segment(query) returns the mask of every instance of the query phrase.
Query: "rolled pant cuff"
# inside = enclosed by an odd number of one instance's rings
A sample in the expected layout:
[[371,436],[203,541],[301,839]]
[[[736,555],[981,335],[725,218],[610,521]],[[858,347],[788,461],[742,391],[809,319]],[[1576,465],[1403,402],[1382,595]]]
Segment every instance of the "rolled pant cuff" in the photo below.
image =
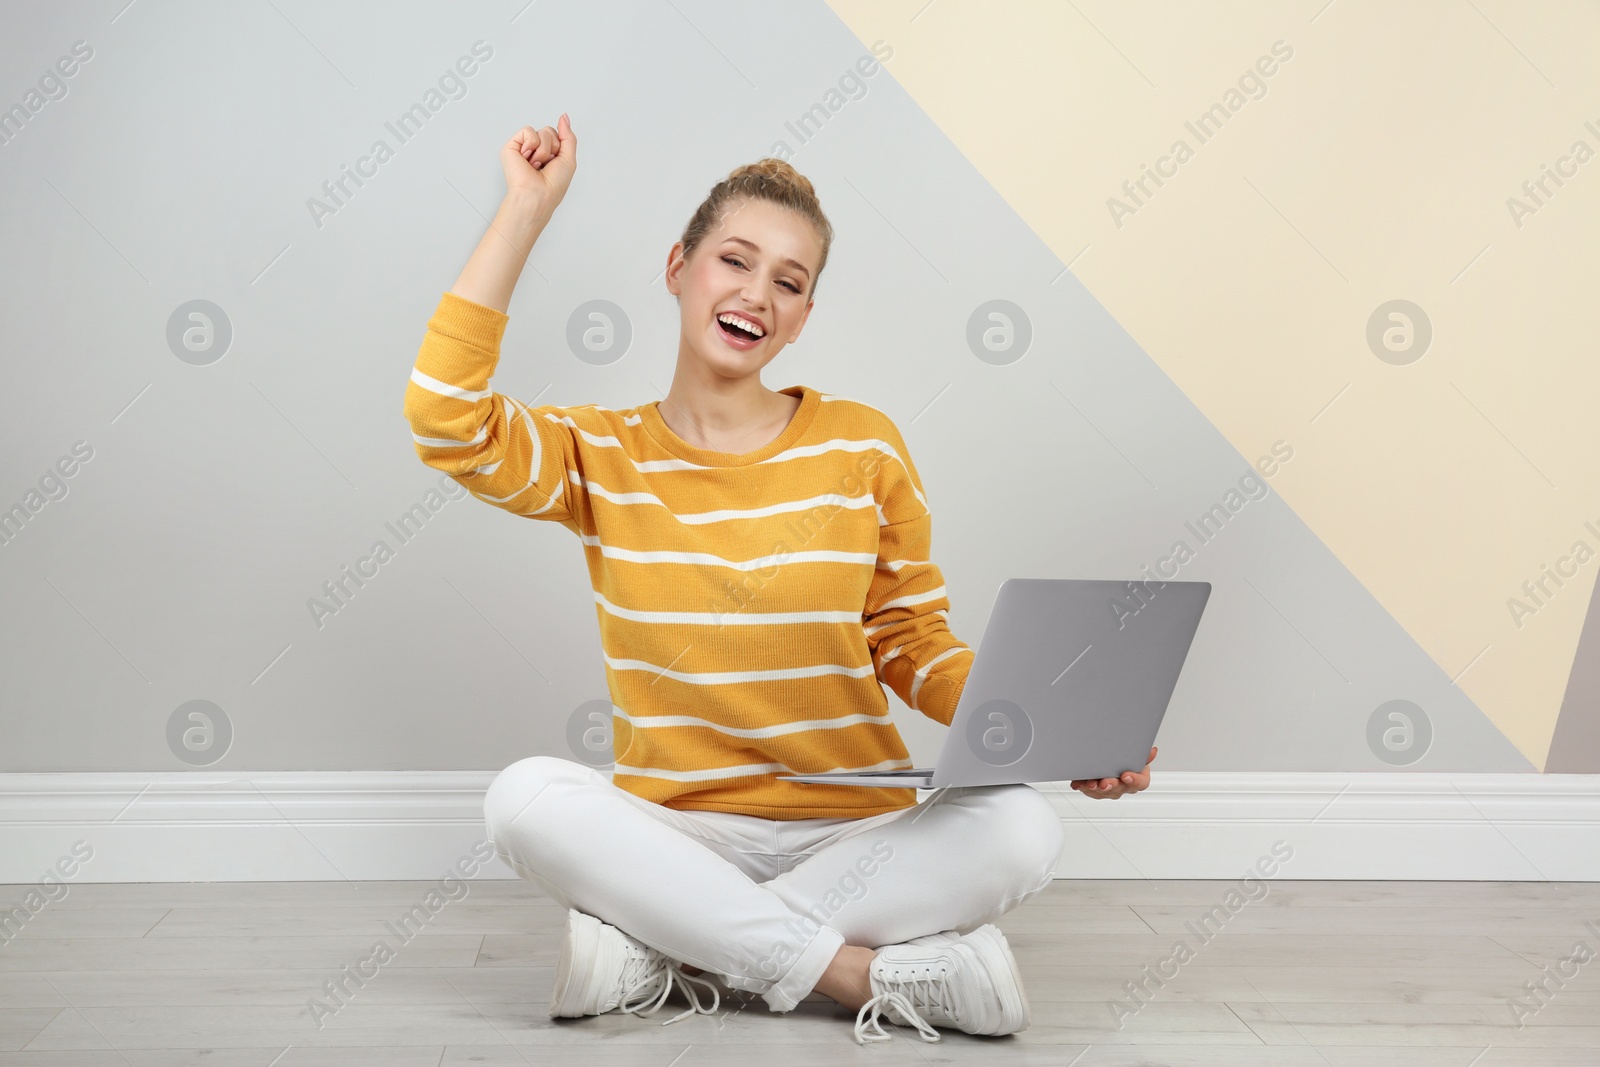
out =
[[763,996],[772,1012],[787,1012],[793,1010],[814,988],[845,942],[843,935],[831,927],[821,926],[788,970]]

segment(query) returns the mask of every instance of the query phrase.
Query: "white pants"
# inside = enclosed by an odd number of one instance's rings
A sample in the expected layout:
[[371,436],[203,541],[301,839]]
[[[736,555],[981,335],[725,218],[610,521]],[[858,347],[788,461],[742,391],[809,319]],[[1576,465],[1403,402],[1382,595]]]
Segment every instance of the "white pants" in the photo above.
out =
[[774,1012],[788,1012],[810,993],[843,944],[879,948],[942,930],[969,931],[998,917],[1048,887],[1065,844],[1060,818],[1043,794],[1026,784],[944,788],[916,806],[869,817],[772,820],[736,813],[671,809],[623,791],[597,769],[558,757],[534,756],[517,761],[498,774],[485,795],[487,833],[502,861],[561,905],[590,914],[678,961],[718,975],[728,987],[758,993]]

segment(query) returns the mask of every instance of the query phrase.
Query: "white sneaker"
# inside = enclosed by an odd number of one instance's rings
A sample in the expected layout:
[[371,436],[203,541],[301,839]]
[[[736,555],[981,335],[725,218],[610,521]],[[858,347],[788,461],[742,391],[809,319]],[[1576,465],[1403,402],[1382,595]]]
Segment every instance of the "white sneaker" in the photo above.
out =
[[1031,1007],[1017,962],[1002,931],[994,924],[985,924],[964,935],[950,930],[911,939],[910,944],[942,945],[963,939],[977,950],[991,972],[1002,973],[1008,970],[1020,1001],[1020,1015],[1015,1003],[1010,1004],[1011,1018],[1000,1033],[1020,1032],[1027,1029],[1031,1023]]
[[954,929],[910,939],[905,943],[924,945],[944,945],[959,940],[960,936]]
[[[691,1007],[663,1024],[670,1024],[695,1013],[714,1014],[720,1002],[720,993],[708,979],[684,974],[675,960],[593,916],[570,908],[565,933],[560,947],[549,1009],[550,1018],[596,1015],[615,1010],[649,1016],[664,1004],[676,980],[691,1003]],[[712,992],[712,1007],[704,1008],[689,983],[700,983]],[[647,999],[654,993],[656,1000],[646,1008],[630,1002],[640,993]]]
[[881,1013],[898,1025],[916,1026],[924,1041],[939,1041],[936,1025],[982,1035],[1003,1035],[1027,1029],[1031,1014],[1019,971],[1002,933],[990,923],[964,935],[948,930],[880,949],[868,969],[873,996],[858,1013],[856,1036],[857,1043],[890,1039],[878,1021]]

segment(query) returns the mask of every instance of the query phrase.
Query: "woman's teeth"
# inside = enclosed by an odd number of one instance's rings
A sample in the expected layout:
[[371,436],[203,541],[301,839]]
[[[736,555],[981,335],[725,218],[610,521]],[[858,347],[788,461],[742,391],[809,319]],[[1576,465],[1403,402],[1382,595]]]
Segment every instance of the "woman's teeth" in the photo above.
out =
[[740,325],[736,325],[734,321],[726,317],[720,317],[716,320],[721,329],[732,338],[742,341],[751,342],[759,340],[761,335]]

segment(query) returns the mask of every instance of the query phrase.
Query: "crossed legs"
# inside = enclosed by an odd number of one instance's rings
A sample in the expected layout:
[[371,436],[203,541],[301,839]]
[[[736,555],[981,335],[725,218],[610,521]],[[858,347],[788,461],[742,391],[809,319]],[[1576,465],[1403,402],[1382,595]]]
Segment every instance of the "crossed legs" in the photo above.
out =
[[595,769],[558,757],[536,756],[514,762],[496,777],[485,797],[488,832],[502,860],[560,904],[589,913],[686,965],[685,971],[713,971],[731,987],[758,993],[773,1011],[790,1011],[812,990],[857,1009],[871,996],[866,974],[876,948],[946,929],[965,932],[994,920],[1050,884],[1064,844],[1059,818],[1044,796],[1025,784],[945,789],[913,808],[860,819],[773,821],[665,808],[621,790]]

